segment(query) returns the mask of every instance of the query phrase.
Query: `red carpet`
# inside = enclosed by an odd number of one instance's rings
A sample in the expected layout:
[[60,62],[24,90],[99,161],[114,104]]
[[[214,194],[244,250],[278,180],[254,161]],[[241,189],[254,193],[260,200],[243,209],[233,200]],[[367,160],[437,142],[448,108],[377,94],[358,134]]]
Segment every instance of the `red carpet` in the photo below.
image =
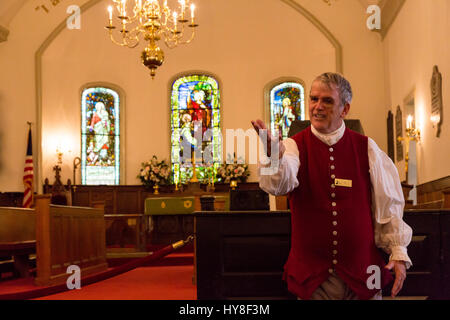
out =
[[37,288],[34,284],[34,279],[32,278],[22,278],[20,279],[16,279],[4,281],[0,282],[0,295],[14,293],[23,292],[33,290]]
[[36,300],[196,300],[196,287],[192,282],[194,271],[193,265],[190,266],[141,267],[115,277],[83,287],[83,283],[80,290],[73,290],[40,298]]
[[81,283],[82,289],[67,291],[67,287],[63,284],[51,287],[36,287],[33,283],[33,278],[0,281],[0,299],[34,299],[32,298],[63,300],[148,300],[191,300],[196,299],[196,288],[192,281],[194,273],[193,262],[193,255],[188,253],[173,253],[173,246],[168,246],[148,256],[128,261],[121,265],[114,266],[106,271],[84,278],[85,287],[82,278]]

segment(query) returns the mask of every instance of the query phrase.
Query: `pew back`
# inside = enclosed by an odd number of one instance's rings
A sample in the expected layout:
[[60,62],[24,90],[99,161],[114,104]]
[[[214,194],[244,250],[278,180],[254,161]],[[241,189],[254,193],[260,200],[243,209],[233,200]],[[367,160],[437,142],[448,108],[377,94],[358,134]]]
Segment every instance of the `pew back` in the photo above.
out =
[[7,207],[0,207],[0,242],[13,242],[35,240],[35,223],[36,215],[34,209],[17,208]]
[[55,205],[50,205],[50,197],[46,195],[36,197],[37,259],[37,276],[34,282],[38,285],[50,285],[65,282],[68,276],[66,272],[68,266],[73,265],[80,267],[82,276],[103,271],[107,269],[105,241],[105,223],[103,210],[92,208],[59,206]]

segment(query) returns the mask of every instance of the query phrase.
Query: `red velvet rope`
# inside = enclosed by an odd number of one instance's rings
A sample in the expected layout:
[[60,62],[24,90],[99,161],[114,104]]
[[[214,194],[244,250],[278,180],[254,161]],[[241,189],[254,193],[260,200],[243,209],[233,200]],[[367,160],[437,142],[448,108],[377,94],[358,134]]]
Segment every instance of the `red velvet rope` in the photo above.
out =
[[[138,258],[109,270],[96,274],[90,275],[81,279],[82,286],[84,286],[104,280],[132,270],[148,263],[156,261],[182,247],[194,239],[191,235],[187,240],[182,240],[174,244],[169,245],[143,258]],[[66,283],[56,285],[22,292],[4,294],[0,294],[0,300],[24,300],[37,298],[63,292],[68,290]]]

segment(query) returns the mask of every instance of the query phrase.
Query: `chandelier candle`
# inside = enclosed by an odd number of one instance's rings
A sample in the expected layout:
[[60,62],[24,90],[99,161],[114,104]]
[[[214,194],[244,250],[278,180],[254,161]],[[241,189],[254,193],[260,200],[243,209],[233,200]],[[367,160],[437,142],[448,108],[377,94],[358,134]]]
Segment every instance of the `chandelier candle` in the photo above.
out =
[[185,0],[179,0],[179,2],[181,6],[181,20],[180,20],[181,22],[185,21],[184,17],[185,13],[185,4],[186,6]]
[[191,24],[194,24],[194,15],[195,5],[193,4],[192,3],[190,7],[191,11]]

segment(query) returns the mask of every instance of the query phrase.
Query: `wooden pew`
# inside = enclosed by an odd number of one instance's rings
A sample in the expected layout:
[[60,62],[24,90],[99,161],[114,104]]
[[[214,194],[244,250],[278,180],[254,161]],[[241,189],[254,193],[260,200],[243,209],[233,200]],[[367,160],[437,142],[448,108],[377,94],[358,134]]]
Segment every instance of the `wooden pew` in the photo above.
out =
[[0,210],[0,258],[1,268],[0,272],[11,271],[16,275],[22,277],[29,277],[30,264],[29,255],[36,253],[35,222],[36,217],[34,209],[15,208],[9,207],[2,207]]
[[36,252],[36,240],[29,240],[27,241],[20,241],[4,242],[0,242],[0,257],[5,256],[12,256],[14,269],[12,271],[20,277],[24,278],[30,276],[30,264],[29,255]]
[[443,192],[444,199],[443,208],[448,209],[450,209],[450,188],[447,189],[441,192]]
[[102,271],[107,270],[105,232],[105,225],[103,209],[50,205],[51,195],[40,195],[36,199],[36,209],[10,208],[0,208],[0,259],[3,255],[7,259],[13,258],[15,271],[21,276],[29,276],[29,254],[36,252],[36,258],[37,276],[35,280],[36,285],[50,285],[64,283],[67,279],[67,266],[76,265],[80,267],[82,276]]
[[66,272],[68,266],[73,265],[80,267],[82,276],[107,270],[105,242],[105,223],[103,210],[93,208],[73,207],[50,205],[51,195],[38,195],[36,201],[37,276],[35,280],[35,285],[51,285],[65,282],[68,276]]

